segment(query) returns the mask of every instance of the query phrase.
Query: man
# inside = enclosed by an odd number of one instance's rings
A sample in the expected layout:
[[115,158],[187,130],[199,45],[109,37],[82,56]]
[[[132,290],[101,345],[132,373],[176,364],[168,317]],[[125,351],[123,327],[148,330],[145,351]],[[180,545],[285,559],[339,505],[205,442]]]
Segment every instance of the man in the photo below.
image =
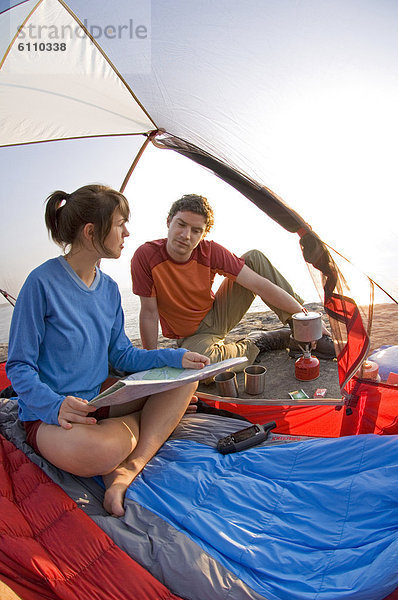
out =
[[[140,296],[141,305],[140,318],[140,330],[143,347],[148,350],[157,348],[159,319],[164,337],[176,339],[177,345],[208,356],[212,363],[229,358],[246,356],[250,364],[254,362],[259,352],[283,348],[290,346],[292,351],[291,329],[287,328],[265,332],[254,332],[244,339],[231,343],[224,343],[225,336],[240,322],[257,294],[273,310],[284,324],[288,323],[293,314],[303,310],[300,298],[293,291],[290,285],[261,252],[253,250],[239,258],[215,242],[204,239],[214,223],[213,212],[206,198],[194,194],[184,196],[172,204],[167,220],[168,238],[148,242],[139,247],[132,258],[131,269],[134,293]],[[333,343],[324,327],[324,335],[317,345],[318,356],[329,358],[334,357]],[[216,272],[226,278],[214,296],[211,289]]]

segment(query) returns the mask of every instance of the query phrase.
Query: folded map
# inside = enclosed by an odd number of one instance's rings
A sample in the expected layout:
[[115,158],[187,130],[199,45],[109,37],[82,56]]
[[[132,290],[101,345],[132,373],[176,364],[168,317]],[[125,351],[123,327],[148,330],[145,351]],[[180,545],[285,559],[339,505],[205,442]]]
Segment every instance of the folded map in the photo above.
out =
[[90,401],[89,404],[93,405],[99,408],[105,406],[122,404],[132,400],[178,387],[191,382],[207,379],[216,375],[237,365],[247,362],[247,358],[243,357],[224,360],[220,362],[209,365],[201,369],[188,369],[168,367],[160,367],[134,373],[124,378],[118,380],[110,387]]

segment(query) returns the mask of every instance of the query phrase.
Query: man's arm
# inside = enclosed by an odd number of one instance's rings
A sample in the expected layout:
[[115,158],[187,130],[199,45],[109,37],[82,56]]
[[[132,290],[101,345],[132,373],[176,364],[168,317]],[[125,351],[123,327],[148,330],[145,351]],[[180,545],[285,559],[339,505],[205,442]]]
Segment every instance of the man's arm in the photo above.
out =
[[285,312],[292,314],[303,311],[303,308],[300,303],[287,292],[270,281],[255,272],[246,265],[245,264],[236,278],[237,283],[250,290],[257,295],[259,295],[266,304],[270,304],[277,307]]
[[140,296],[141,308],[139,318],[140,332],[143,348],[149,350],[157,348],[158,336],[158,324],[159,318],[157,302],[157,297],[144,297]]

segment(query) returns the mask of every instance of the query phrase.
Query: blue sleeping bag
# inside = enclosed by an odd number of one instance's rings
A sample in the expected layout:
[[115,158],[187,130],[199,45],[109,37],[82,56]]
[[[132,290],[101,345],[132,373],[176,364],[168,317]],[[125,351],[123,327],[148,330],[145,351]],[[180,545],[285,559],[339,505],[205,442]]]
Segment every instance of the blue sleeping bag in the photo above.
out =
[[[172,439],[167,442],[126,492],[128,500],[139,505],[183,535],[189,543],[193,542],[245,584],[247,593],[239,597],[273,600],[336,600],[352,598],[359,600],[382,600],[398,586],[398,442],[396,436],[361,435],[336,439],[316,439],[280,445],[261,446],[239,453],[223,456],[213,447],[187,439]],[[200,593],[188,597],[201,598]]]

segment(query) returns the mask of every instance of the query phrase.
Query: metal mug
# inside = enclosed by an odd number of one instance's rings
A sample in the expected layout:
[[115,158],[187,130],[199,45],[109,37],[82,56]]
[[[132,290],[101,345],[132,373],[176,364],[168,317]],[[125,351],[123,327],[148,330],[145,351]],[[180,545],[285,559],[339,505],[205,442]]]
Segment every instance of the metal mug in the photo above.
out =
[[265,386],[265,378],[267,370],[266,367],[259,365],[252,365],[244,368],[244,384],[245,392],[251,395],[257,395],[263,393]]
[[224,372],[217,374],[214,379],[217,389],[218,395],[225,397],[231,397],[235,398],[238,397],[238,387],[236,375],[233,371],[225,371]]

